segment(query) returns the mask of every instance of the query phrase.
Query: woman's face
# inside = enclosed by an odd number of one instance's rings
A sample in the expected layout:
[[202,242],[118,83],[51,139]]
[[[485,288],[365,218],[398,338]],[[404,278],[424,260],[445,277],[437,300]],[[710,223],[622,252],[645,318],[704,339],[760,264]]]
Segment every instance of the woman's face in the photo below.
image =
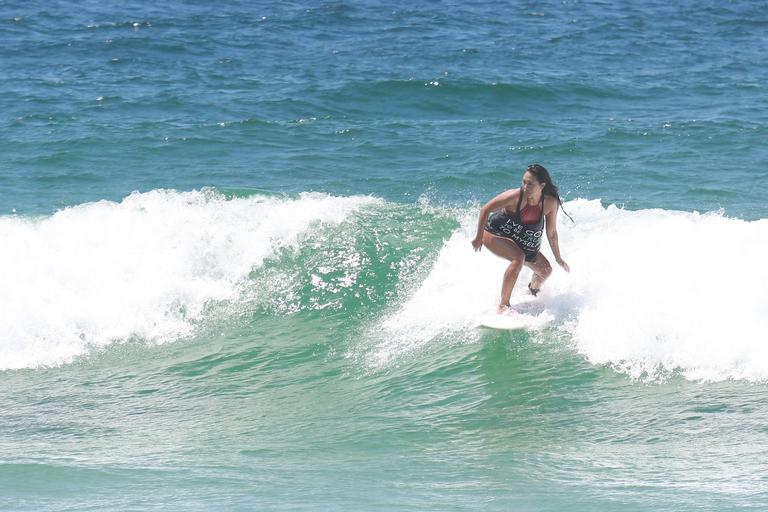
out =
[[537,194],[542,192],[544,188],[544,184],[540,183],[531,172],[525,172],[523,176],[522,183],[522,190],[524,195],[529,197]]

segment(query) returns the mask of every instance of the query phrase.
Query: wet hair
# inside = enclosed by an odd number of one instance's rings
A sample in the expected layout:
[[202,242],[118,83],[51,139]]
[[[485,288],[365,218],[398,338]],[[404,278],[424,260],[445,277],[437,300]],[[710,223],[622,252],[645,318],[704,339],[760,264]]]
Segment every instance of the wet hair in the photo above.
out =
[[558,201],[559,207],[564,210],[562,211],[572,222],[576,222],[573,219],[563,208],[563,202],[559,194],[559,189],[554,183],[547,169],[543,166],[539,164],[530,164],[525,170],[533,175],[539,183],[543,183],[544,185],[543,194],[552,196]]

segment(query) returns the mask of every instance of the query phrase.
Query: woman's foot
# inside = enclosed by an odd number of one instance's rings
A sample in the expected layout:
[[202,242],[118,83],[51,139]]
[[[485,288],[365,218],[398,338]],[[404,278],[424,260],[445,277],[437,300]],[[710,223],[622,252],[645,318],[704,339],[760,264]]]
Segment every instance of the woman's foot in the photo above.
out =
[[513,314],[517,312],[508,304],[502,304],[497,307],[497,314],[501,315],[506,314]]
[[532,288],[531,283],[528,284],[528,289],[531,294],[535,297],[540,292],[540,288]]

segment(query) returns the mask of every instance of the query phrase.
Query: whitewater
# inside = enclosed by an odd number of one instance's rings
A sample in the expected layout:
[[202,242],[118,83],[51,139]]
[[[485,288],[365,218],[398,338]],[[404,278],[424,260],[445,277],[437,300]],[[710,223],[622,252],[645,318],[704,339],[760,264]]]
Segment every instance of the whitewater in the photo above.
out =
[[[45,217],[0,217],[0,235],[9,248],[0,255],[1,311],[0,363],[4,370],[63,364],[114,343],[136,340],[156,344],[187,339],[213,318],[245,315],[269,297],[274,315],[292,315],[303,309],[339,309],[340,302],[311,300],[303,305],[284,306],[290,294],[338,294],[354,287],[375,263],[359,244],[377,213],[389,223],[388,232],[377,235],[378,259],[383,260],[405,215],[397,205],[369,196],[342,197],[308,192],[292,197],[255,194],[244,197],[208,190],[185,192],[162,190],[132,194],[119,202],[101,201],[67,208]],[[768,380],[768,292],[760,283],[768,282],[768,270],[753,259],[768,250],[768,221],[746,221],[715,214],[654,209],[630,211],[595,200],[571,200],[564,205],[576,221],[561,221],[560,240],[572,273],[556,270],[537,300],[540,315],[555,322],[541,326],[543,341],[565,343],[592,364],[604,365],[639,380],[663,379],[678,373],[691,380],[718,381],[731,379],[758,382]],[[486,250],[475,254],[470,245],[476,224],[477,207],[438,206],[426,201],[407,210],[426,231],[436,211],[455,225],[430,255],[416,245],[407,252],[412,256],[421,253],[422,269],[405,274],[401,271],[414,265],[405,256],[397,258],[401,272],[387,275],[397,291],[361,329],[368,364],[379,368],[447,336],[462,343],[482,342],[476,319],[494,307],[505,263]],[[274,271],[256,279],[264,264],[285,254],[325,250],[321,245],[341,236],[343,229],[352,230],[348,244],[337,248],[335,257],[315,263],[303,280],[282,280],[290,272]],[[524,296],[530,270],[520,275],[514,294]],[[331,238],[312,239],[310,234],[324,229],[332,232]],[[375,284],[362,282],[357,287],[357,298]],[[553,259],[545,242],[543,253]],[[302,265],[301,257],[288,264]]]

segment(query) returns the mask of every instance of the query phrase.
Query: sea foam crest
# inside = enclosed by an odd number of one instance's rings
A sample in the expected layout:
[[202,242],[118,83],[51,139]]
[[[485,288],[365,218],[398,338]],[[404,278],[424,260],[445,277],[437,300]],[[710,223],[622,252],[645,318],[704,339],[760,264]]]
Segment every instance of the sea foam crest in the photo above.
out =
[[[768,254],[768,220],[750,221],[724,217],[720,214],[659,210],[628,211],[614,206],[603,207],[599,201],[575,200],[565,205],[577,222],[573,224],[561,215],[558,230],[562,253],[572,270],[568,275],[556,266],[546,240],[542,252],[556,267],[539,298],[540,310],[555,317],[554,327],[566,333],[574,348],[591,362],[616,368],[635,378],[656,378],[676,371],[693,380],[742,379],[761,382],[768,379],[768,267],[762,262]],[[479,254],[473,252],[470,243],[476,228],[476,209],[461,218],[461,226],[445,244],[428,276],[404,302],[382,322],[383,338],[373,358],[383,363],[446,332],[461,333],[465,339],[476,339],[478,330],[473,327],[479,316],[496,306],[506,262],[485,249]],[[523,269],[512,297],[524,296],[531,272]]]
[[713,380],[738,379],[761,381],[768,379],[768,269],[763,262],[768,252],[768,220],[748,221],[725,217],[717,213],[704,214],[659,210],[627,211],[614,207],[602,208],[593,203],[582,202],[575,209],[583,221],[567,232],[574,270],[568,293],[574,298],[577,308],[574,322],[569,327],[577,349],[593,362],[616,367],[637,378],[646,378],[676,371],[693,380]]
[[135,336],[160,343],[190,334],[210,301],[237,300],[248,273],[281,247],[298,245],[301,235],[317,223],[337,223],[375,199],[364,197],[339,198],[321,194],[304,194],[294,199],[259,196],[229,199],[213,191],[182,192],[161,190],[133,194],[118,203],[103,201],[71,207],[41,219],[0,217],[0,238],[5,248],[0,254],[0,369],[31,367],[64,363],[94,347]]

